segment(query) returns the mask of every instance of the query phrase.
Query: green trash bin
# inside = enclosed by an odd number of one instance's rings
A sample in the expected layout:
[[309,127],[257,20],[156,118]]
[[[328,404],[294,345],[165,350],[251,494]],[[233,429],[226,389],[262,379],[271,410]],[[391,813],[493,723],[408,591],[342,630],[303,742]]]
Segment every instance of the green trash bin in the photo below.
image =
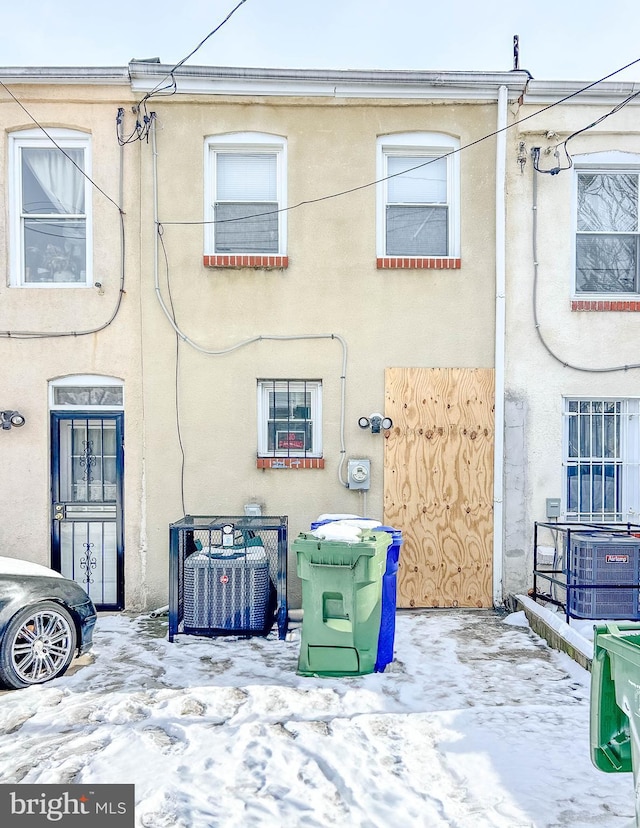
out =
[[604,772],[634,772],[636,825],[640,827],[640,623],[627,622],[618,624],[611,622],[595,626],[594,645],[591,680],[590,734],[591,758],[595,767]]
[[312,534],[301,533],[292,545],[297,557],[297,572],[302,582],[302,598],[303,618],[298,671],[301,675],[345,676],[372,673],[375,669],[381,620],[382,582],[386,565],[387,549],[393,538],[386,532],[367,532],[356,542],[320,540]]

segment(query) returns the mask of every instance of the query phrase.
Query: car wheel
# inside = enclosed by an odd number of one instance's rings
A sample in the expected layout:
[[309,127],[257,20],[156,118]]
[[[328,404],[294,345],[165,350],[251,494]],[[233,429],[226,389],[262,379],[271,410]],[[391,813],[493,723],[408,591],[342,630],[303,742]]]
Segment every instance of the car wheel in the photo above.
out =
[[0,679],[6,686],[16,689],[42,683],[60,676],[67,670],[74,656],[77,644],[77,638],[75,624],[69,612],[62,606],[52,601],[44,601],[21,610],[14,616],[6,627],[0,648]]

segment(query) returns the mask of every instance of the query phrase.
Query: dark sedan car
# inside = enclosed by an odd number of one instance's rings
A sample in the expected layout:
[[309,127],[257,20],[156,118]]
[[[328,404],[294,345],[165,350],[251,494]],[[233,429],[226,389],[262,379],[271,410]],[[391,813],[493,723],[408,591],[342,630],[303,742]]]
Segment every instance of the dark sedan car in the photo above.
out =
[[11,690],[45,682],[60,676],[66,671],[76,653],[81,654],[91,647],[93,630],[96,620],[96,610],[89,596],[78,584],[43,566],[18,559],[0,557],[0,683]]

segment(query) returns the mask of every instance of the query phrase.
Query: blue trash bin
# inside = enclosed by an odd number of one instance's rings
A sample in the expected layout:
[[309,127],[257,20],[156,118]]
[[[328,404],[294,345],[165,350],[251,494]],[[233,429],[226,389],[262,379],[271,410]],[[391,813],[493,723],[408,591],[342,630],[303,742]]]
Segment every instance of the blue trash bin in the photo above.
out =
[[383,672],[387,665],[393,661],[397,596],[397,576],[400,548],[403,543],[401,531],[387,526],[379,526],[376,531],[384,531],[392,535],[392,542],[387,551],[386,569],[382,580],[382,596],[381,619],[377,658],[375,668],[375,672]]
[[[382,593],[381,616],[375,672],[383,672],[388,664],[393,661],[393,656],[395,636],[395,624],[397,600],[397,576],[400,548],[403,542],[401,530],[392,527],[379,525],[375,527],[375,531],[384,531],[392,535],[392,542],[387,551],[386,567],[382,582]],[[332,518],[311,522],[311,531],[328,523],[339,522],[344,519],[369,520],[366,518],[358,517],[354,518]]]

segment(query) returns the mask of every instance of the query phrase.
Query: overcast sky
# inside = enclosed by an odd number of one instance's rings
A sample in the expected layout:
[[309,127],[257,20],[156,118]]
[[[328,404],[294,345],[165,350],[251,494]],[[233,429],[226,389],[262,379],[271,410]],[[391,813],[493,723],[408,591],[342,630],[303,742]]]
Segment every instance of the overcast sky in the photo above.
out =
[[[195,65],[307,68],[505,71],[513,68],[513,35],[520,37],[520,66],[538,79],[597,80],[640,57],[640,3],[636,0],[563,0],[548,4],[495,0],[268,0],[246,0],[226,24],[188,62]],[[0,33],[0,66],[124,66],[133,58],[160,57],[163,63],[176,64],[225,18],[240,0],[110,0],[93,3],[81,0],[5,0]],[[615,78],[640,81],[640,63]]]

